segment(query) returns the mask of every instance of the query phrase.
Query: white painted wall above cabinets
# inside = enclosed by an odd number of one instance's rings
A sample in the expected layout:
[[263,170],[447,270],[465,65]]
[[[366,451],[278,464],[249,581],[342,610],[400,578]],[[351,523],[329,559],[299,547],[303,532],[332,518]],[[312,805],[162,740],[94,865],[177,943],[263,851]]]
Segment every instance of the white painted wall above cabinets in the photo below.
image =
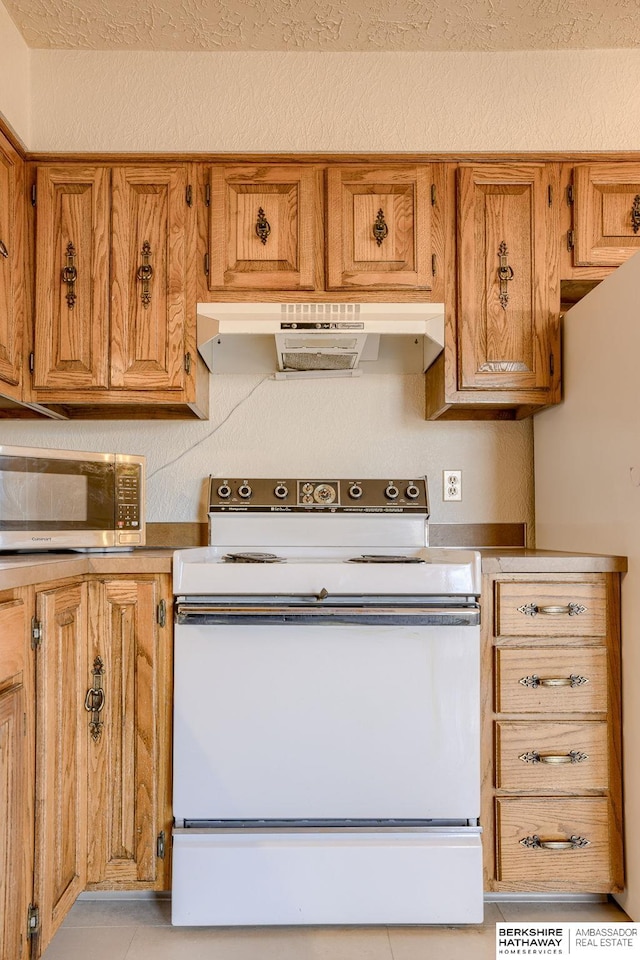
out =
[[425,151],[515,151],[637,149],[636,131],[640,128],[640,50],[520,51],[496,53],[467,53],[191,52],[32,50],[33,134],[31,148],[44,151],[200,151],[211,152],[272,151]]
[[30,134],[31,98],[30,51],[0,0],[0,113],[26,145],[30,146],[31,138]]

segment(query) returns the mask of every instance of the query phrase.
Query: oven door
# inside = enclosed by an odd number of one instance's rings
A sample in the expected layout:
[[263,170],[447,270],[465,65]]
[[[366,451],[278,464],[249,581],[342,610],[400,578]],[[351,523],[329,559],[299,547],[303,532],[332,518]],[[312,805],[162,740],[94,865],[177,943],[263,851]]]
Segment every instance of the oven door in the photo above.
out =
[[179,602],[175,637],[174,768],[173,806],[177,824],[197,822],[202,826],[221,821],[350,821],[354,822],[443,820],[465,823],[480,816],[479,700],[479,610],[348,610],[333,608],[307,611],[269,609],[250,614],[245,610],[190,610]]

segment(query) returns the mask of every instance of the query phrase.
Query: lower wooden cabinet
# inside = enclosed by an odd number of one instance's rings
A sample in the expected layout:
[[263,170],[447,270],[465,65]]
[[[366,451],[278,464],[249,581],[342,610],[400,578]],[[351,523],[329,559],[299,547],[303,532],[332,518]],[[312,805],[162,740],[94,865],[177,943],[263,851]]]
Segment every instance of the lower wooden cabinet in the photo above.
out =
[[0,957],[4,960],[38,960],[79,894],[86,889],[163,889],[169,886],[171,821],[170,772],[172,650],[170,577],[166,574],[99,577],[90,575],[0,593]]
[[487,575],[483,587],[483,761],[482,816],[486,890],[494,891],[543,892],[616,892],[623,888],[621,766],[619,574]]
[[27,719],[28,704],[32,699],[31,677],[27,655],[28,647],[28,609],[24,597],[17,591],[0,596],[0,957],[12,960],[26,960],[29,952],[27,929],[28,906],[31,898],[31,880],[33,873],[33,730]]
[[171,640],[162,606],[167,604],[168,585],[159,578],[137,579],[99,580],[89,583],[90,626],[89,631],[88,684],[84,716],[88,745],[88,805],[90,828],[88,840],[87,880],[90,887],[102,889],[164,889],[169,881],[168,859],[171,818],[169,799]]
[[592,892],[608,892],[619,888],[619,878],[612,853],[616,838],[611,836],[613,819],[609,800],[605,797],[576,797],[559,799],[543,798],[496,799],[496,860],[498,881],[526,891],[557,889]]
[[75,581],[39,592],[36,597],[36,608],[40,634],[36,657],[36,756],[34,901],[39,911],[38,954],[45,948],[86,883],[87,841],[87,745],[82,707],[87,656],[87,590],[85,582]]

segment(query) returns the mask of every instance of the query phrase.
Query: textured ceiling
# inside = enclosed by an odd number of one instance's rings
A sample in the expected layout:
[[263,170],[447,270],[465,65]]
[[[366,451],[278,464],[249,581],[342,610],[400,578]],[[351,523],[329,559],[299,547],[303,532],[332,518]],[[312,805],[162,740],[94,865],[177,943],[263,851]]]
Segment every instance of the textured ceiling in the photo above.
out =
[[1,0],[30,47],[99,50],[239,50],[370,51],[484,51],[535,49],[640,47],[640,0],[335,0],[323,3],[312,0],[111,0]]

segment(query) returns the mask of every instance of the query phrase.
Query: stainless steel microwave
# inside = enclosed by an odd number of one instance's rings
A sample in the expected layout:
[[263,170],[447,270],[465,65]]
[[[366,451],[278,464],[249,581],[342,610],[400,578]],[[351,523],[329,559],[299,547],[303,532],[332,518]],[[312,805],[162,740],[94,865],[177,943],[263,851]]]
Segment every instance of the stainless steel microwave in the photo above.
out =
[[140,546],[145,544],[145,458],[141,456],[7,446],[0,445],[0,550],[42,550],[96,548],[104,549]]

